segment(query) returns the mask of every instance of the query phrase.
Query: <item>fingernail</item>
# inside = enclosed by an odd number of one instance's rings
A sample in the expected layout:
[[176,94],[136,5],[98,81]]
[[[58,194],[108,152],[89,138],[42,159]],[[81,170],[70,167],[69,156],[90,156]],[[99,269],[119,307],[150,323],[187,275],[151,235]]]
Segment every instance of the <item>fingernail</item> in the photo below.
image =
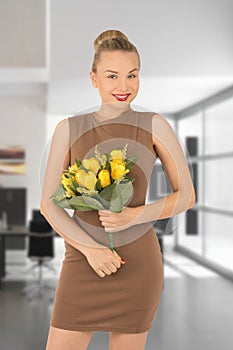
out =
[[124,264],[126,261],[125,260],[121,258],[121,260]]

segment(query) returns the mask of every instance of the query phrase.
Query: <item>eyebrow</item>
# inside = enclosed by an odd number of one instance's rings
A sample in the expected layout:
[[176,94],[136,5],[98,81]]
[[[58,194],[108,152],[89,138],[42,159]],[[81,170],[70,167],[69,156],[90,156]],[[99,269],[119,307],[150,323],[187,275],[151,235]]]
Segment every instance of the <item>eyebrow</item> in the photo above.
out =
[[[104,70],[104,74],[106,72],[117,73],[119,72],[111,70],[106,70],[105,72]],[[138,68],[135,68],[132,70],[128,72],[131,73],[136,70],[138,70]]]

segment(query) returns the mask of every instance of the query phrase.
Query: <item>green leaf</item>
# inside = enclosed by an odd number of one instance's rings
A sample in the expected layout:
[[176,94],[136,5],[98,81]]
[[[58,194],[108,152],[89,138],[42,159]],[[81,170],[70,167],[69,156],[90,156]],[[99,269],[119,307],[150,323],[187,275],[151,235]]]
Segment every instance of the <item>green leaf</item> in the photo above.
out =
[[69,176],[64,176],[67,178],[71,177],[70,176],[70,175],[74,177],[76,174],[76,172],[70,171],[69,174]]
[[73,207],[73,206],[69,204],[69,199],[65,198],[67,199],[65,199],[61,201],[57,202],[54,200],[53,200],[56,205],[63,208],[72,209],[76,209],[74,208]]
[[106,170],[111,171],[111,166],[109,161],[107,161],[105,165],[105,169],[108,169]]
[[92,197],[83,195],[82,194],[83,200],[87,203],[85,204],[89,205],[92,209],[101,210],[105,209],[103,205],[96,199]]
[[114,183],[107,186],[99,193],[100,199],[100,200],[102,204],[105,208],[105,209],[109,209],[111,199],[112,199],[113,192],[116,185],[116,183]]
[[96,190],[101,191],[102,189],[100,182],[100,180],[97,180],[96,184],[95,187],[96,185]]
[[81,165],[81,161],[76,159],[75,158],[75,162],[78,167]]
[[77,182],[76,181],[72,179],[73,180],[71,180],[73,185],[75,189],[79,186]]
[[128,158],[125,163],[126,164],[126,168],[130,170],[131,170],[135,163],[135,160],[139,158],[137,156],[133,156],[133,157]]
[[84,170],[87,174],[89,170],[90,169],[85,168],[82,164],[80,164],[79,169],[82,170]]
[[52,196],[48,197],[51,199],[56,199],[57,201],[62,200],[66,197],[65,189],[64,189],[62,184],[59,185],[59,186]]
[[110,153],[103,153],[106,155],[107,161],[108,162],[109,162],[111,158]]
[[60,207],[65,208],[67,208],[72,209],[69,204],[69,200],[70,199],[66,198],[66,194],[62,184],[61,183],[53,195],[49,197],[49,198],[53,200],[54,204],[55,204]]
[[119,183],[128,183],[129,182],[131,178],[126,176],[126,175],[121,179],[120,179]]
[[127,177],[127,181],[128,179],[132,184],[135,180],[135,178],[131,177]]
[[130,181],[131,182],[119,183],[118,185],[119,191],[121,194],[122,199],[123,203],[123,205],[127,204],[128,200],[129,201],[133,194],[134,189],[133,188],[132,182]]
[[91,207],[84,201],[83,196],[76,196],[78,197],[73,197],[69,200],[69,204],[73,207],[71,208],[77,210],[83,210],[81,211],[88,210],[92,210],[93,208]]
[[107,186],[99,193],[100,197],[104,199],[105,200],[110,202],[112,195],[113,190],[115,186],[115,183],[111,184]]
[[130,157],[126,159],[126,163],[129,162],[134,162],[140,157],[136,156],[131,156],[133,157]]
[[121,194],[121,193],[118,182],[117,184],[116,182],[116,186],[115,186],[112,194],[112,198],[110,204],[109,210],[113,212],[121,212],[123,207],[123,200]]

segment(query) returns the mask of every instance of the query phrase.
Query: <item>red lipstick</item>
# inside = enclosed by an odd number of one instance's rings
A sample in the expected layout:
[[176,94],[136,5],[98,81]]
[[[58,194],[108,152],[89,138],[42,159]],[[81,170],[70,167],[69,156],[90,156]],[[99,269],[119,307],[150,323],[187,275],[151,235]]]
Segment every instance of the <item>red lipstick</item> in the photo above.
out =
[[126,101],[130,95],[131,94],[113,94],[114,97],[119,101]]

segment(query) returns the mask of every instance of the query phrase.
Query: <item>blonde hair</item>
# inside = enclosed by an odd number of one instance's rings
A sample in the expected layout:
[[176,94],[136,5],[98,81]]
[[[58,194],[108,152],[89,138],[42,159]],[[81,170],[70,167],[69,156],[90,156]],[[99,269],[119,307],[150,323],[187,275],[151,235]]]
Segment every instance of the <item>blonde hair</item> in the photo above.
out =
[[136,47],[130,42],[125,34],[118,30],[107,30],[98,35],[94,41],[94,52],[95,50],[92,66],[92,70],[95,74],[97,70],[97,66],[100,61],[100,57],[102,52],[111,51],[117,51],[136,52],[138,56],[139,64],[139,69],[140,67],[140,56]]

